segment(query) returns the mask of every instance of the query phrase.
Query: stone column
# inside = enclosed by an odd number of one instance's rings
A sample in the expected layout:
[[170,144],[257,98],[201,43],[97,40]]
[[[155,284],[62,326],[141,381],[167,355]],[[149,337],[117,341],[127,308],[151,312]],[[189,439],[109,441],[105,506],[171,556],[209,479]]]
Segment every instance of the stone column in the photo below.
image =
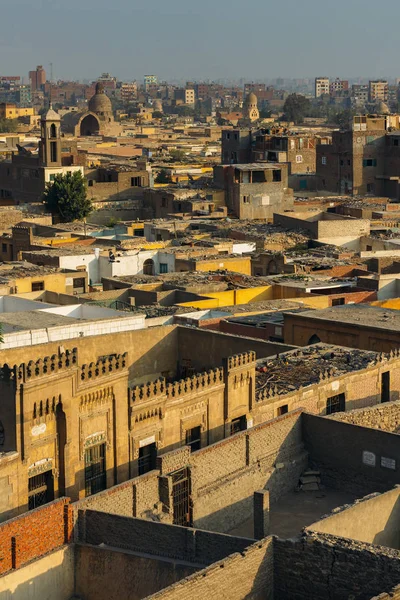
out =
[[254,535],[255,539],[261,539],[269,535],[270,519],[270,495],[268,490],[262,490],[254,492],[253,502],[254,508]]

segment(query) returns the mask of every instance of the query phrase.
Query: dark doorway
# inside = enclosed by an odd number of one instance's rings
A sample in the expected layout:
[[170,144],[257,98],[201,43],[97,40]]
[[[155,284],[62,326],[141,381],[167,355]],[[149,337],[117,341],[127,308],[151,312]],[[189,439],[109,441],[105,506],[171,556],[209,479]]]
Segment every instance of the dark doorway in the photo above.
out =
[[316,344],[321,342],[321,339],[315,334],[311,336],[308,342],[308,345]]
[[28,510],[31,510],[43,505],[54,500],[54,494],[53,475],[51,470],[50,470],[29,478],[28,483]]
[[143,266],[143,274],[148,275],[155,275],[154,262],[152,259],[148,259],[144,261]]
[[173,513],[173,523],[182,526],[191,526],[192,524],[191,508],[190,503],[190,484],[189,469],[184,468],[171,474],[172,480]]
[[231,421],[230,426],[230,434],[233,435],[241,431],[243,431],[247,429],[247,420],[245,415],[242,416]]
[[106,446],[104,443],[91,447],[85,451],[85,495],[89,496],[106,489]]
[[346,394],[343,393],[336,395],[327,399],[326,410],[326,414],[329,415],[337,412],[341,412],[345,411],[345,395]]
[[193,428],[186,431],[186,445],[190,446],[192,452],[193,452],[200,449],[201,447],[201,428],[202,427],[198,426]]
[[388,371],[381,374],[381,401],[382,403],[391,401],[390,400],[390,372]]
[[156,443],[152,443],[142,447],[139,450],[138,470],[140,475],[144,474],[156,468],[156,464],[157,450]]
[[65,448],[67,436],[66,420],[66,416],[61,402],[58,402],[56,409],[56,425],[57,429],[58,449],[59,476],[58,480],[59,496],[65,496]]

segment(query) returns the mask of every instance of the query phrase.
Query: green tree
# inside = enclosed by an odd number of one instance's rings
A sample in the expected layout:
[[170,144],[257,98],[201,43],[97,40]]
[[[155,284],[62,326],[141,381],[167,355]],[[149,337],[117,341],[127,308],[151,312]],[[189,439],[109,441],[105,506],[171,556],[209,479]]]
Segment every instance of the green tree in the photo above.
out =
[[355,114],[355,111],[351,109],[345,109],[341,111],[336,113],[333,117],[332,121],[342,129],[349,129]]
[[260,117],[261,119],[270,118],[272,114],[272,110],[268,107],[265,107],[260,110]]
[[172,182],[171,177],[169,173],[166,169],[161,169],[158,173],[155,179],[155,183],[165,184],[170,183]]
[[284,114],[282,119],[285,121],[292,121],[296,124],[302,124],[305,116],[310,109],[311,105],[310,100],[303,96],[293,93],[288,96],[285,102],[283,109]]
[[176,106],[173,110],[174,113],[180,116],[187,117],[192,117],[196,114],[195,113],[194,109],[189,106],[185,105],[178,105],[180,106]]
[[17,131],[18,125],[18,120],[16,119],[0,119],[0,132],[3,133],[13,133]]
[[186,154],[185,153],[182,149],[171,149],[169,153],[172,158],[174,162],[182,162],[185,158]]
[[53,214],[59,215],[62,222],[68,222],[76,220],[82,220],[88,216],[93,210],[91,201],[87,196],[86,183],[80,171],[64,174],[56,174],[53,182],[48,184],[42,198],[48,210]]

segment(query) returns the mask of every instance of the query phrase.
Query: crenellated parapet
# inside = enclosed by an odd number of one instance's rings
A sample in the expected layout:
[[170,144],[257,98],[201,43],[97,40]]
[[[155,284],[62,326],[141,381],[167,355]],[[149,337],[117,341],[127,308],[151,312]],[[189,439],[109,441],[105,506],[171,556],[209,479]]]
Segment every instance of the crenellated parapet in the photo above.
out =
[[81,368],[80,376],[81,382],[86,382],[96,378],[114,374],[125,369],[127,365],[127,353],[124,354],[112,355],[104,357],[95,362],[88,364],[84,364]]
[[167,398],[175,398],[202,391],[223,383],[224,372],[223,368],[217,368],[170,383],[166,383],[165,379],[161,378],[153,382],[131,388],[130,393],[130,399],[131,403],[155,399],[164,396]]
[[32,360],[27,363],[24,363],[11,367],[7,364],[0,366],[0,379],[5,380],[13,379],[18,383],[26,383],[36,379],[69,370],[77,366],[78,358],[78,352],[76,348],[69,350],[57,355],[47,356],[34,361]]
[[256,355],[254,351],[250,351],[243,353],[234,355],[229,357],[226,361],[226,364],[229,371],[234,369],[243,367],[255,362],[256,358]]

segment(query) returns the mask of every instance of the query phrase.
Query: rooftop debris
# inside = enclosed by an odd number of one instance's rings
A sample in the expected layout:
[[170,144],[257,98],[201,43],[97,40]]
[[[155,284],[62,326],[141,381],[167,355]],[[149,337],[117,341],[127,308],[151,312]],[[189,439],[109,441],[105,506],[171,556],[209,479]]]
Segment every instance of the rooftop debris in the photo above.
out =
[[317,383],[321,380],[321,376],[327,372],[330,377],[338,377],[346,373],[364,369],[375,364],[379,353],[362,350],[348,348],[325,344],[316,344],[278,355],[276,358],[259,361],[256,372],[256,394],[262,393],[265,389],[272,390],[278,394],[284,394]]

